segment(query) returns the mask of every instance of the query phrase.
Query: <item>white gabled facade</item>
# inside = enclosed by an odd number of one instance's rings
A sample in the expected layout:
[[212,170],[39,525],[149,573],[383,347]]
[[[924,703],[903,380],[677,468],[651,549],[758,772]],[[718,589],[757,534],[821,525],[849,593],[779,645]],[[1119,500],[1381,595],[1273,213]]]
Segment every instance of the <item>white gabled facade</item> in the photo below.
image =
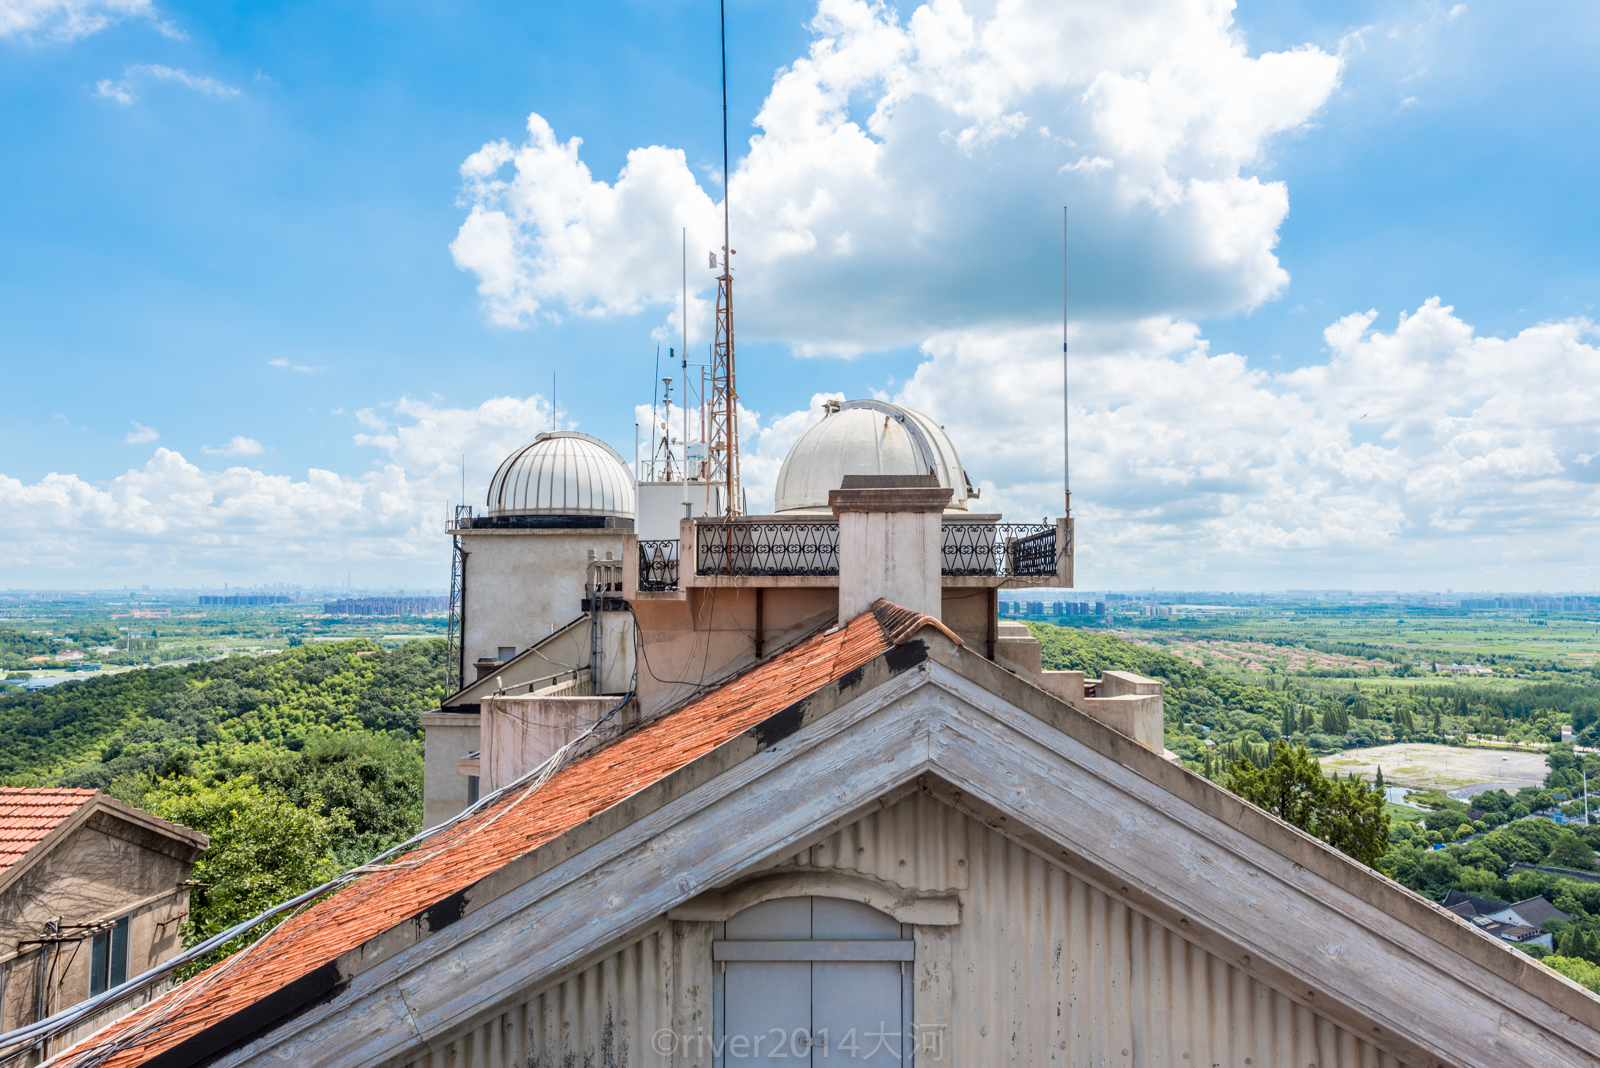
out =
[[[1496,1068],[1592,1066],[1600,1043],[1600,1000],[1413,894],[1169,762],[929,628],[907,642],[487,877],[453,898],[456,919],[440,929],[400,928],[340,957],[338,994],[302,1010],[214,1063],[221,1065],[738,1065],[746,1060],[711,1052],[733,1013],[722,961],[750,961],[751,943],[727,948],[746,909],[805,898],[865,906],[904,932],[885,958],[905,960],[917,1064],[994,1065],[1478,1065]],[[774,1000],[774,1027],[790,1022]],[[712,1044],[683,1042],[708,1030]]]

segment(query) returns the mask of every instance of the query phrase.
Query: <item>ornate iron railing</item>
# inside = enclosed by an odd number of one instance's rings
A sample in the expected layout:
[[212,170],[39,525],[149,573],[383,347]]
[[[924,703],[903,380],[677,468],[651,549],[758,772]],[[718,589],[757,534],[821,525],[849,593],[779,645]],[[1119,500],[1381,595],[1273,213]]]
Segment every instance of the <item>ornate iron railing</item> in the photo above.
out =
[[1057,550],[1057,528],[1051,524],[1035,533],[1010,540],[1008,556],[1009,574],[1020,576],[1052,576],[1058,573]]
[[[836,576],[839,572],[837,522],[784,523],[737,521],[697,526],[696,575],[800,576]],[[942,525],[943,576],[1020,577],[1048,577],[1058,573],[1057,527],[1050,524],[999,524],[979,522],[950,522]],[[640,548],[639,590],[672,590],[678,588],[678,543],[674,541],[641,541]]]
[[993,524],[978,522],[951,522],[943,525],[943,576],[1048,576],[1056,573],[1056,527],[1045,524]]
[[664,540],[642,540],[638,543],[639,555],[638,589],[645,592],[676,591],[679,587],[679,568],[680,544],[677,539]]
[[696,574],[701,575],[830,576],[839,574],[839,534],[837,522],[788,523],[762,522],[733,522],[720,524],[702,524],[697,527]]

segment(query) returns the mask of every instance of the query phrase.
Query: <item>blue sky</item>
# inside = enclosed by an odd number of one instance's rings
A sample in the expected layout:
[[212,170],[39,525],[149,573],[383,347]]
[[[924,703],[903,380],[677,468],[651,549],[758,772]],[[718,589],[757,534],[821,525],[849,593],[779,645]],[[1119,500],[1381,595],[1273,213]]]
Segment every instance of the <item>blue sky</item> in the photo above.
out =
[[[1151,0],[1148,48],[1104,47],[1137,5],[1086,5],[1059,45],[1072,79],[1051,84],[1049,54],[940,57],[926,32],[897,67],[871,57],[922,11],[818,5],[732,0],[728,9],[735,188],[751,134],[765,131],[776,160],[749,162],[749,301],[740,322],[742,402],[761,416],[751,475],[768,486],[817,393],[894,396],[945,418],[986,496],[1023,515],[1058,509],[1059,398],[1046,343],[1060,286],[1054,255],[1060,202],[1075,203],[1074,268],[1085,354],[1078,500],[1088,585],[1594,588],[1585,545],[1596,514],[1586,402],[1600,392],[1587,318],[1596,317],[1597,36],[1592,4],[1241,4],[1230,22],[1205,4]],[[626,455],[660,335],[675,343],[676,223],[663,211],[634,246],[628,225],[571,224],[594,239],[577,259],[461,167],[488,144],[508,143],[498,178],[512,180],[535,113],[588,169],[584,196],[610,189],[636,148],[675,148],[710,198],[672,201],[692,220],[721,198],[716,6],[705,2],[589,5],[357,4],[189,5],[128,0],[1,0],[0,344],[9,401],[0,432],[0,538],[10,545],[0,584],[26,586],[357,579],[439,584],[446,457],[467,454],[471,498],[510,443],[547,425],[552,373],[564,424],[604,436]],[[856,66],[814,76],[882,151],[877,185],[756,121],[780,71],[793,69],[821,39]],[[846,253],[779,256],[759,219],[812,188],[845,200]],[[477,290],[499,252],[451,253],[473,211],[507,214],[523,243],[515,299],[497,306]],[[1163,80],[1224,102],[1176,132],[1127,103],[1146,85],[1159,113]],[[1140,385],[1194,373],[1186,389],[1217,390],[1187,415]],[[1254,181],[1256,201],[1209,207],[1189,183]],[[900,196],[940,205],[932,231],[907,239]],[[1358,409],[1391,373],[1400,383],[1380,424]],[[1340,350],[1323,332],[1369,308],[1378,316]],[[1532,391],[1534,385],[1562,387],[1572,412],[1552,420]],[[561,199],[529,171],[509,188],[548,207]],[[1153,208],[1130,208],[1111,180],[1137,181]],[[969,3],[976,24],[998,31],[1009,16]],[[1436,401],[1436,421],[1421,429],[1406,414]],[[659,158],[651,171],[666,189],[679,171]],[[890,112],[884,85],[911,78]],[[1313,422],[1327,438],[1285,444]],[[323,524],[349,532],[330,547]]]

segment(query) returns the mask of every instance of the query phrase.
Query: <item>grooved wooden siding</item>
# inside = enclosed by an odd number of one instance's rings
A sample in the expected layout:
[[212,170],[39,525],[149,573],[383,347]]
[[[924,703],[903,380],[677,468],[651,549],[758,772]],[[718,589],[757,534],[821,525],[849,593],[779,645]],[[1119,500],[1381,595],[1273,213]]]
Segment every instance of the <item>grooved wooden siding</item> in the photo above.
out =
[[[775,857],[767,867],[838,868],[858,871],[923,891],[960,890],[963,918],[952,930],[955,978],[949,1036],[942,1062],[923,1057],[922,1067],[986,1068],[1058,1065],[1076,1068],[1401,1068],[1392,1057],[970,817],[919,791],[795,854]],[[671,1065],[673,1059],[651,1051],[651,1035],[670,1024],[674,927],[669,923],[560,984],[534,994],[428,1056],[409,1061],[406,1068],[600,1068]]]
[[605,1066],[666,1065],[670,1059],[650,1053],[651,1038],[658,1029],[667,1026],[672,929],[670,924],[615,953],[556,986],[522,1001],[428,1054],[409,1062],[408,1068],[601,1068]]

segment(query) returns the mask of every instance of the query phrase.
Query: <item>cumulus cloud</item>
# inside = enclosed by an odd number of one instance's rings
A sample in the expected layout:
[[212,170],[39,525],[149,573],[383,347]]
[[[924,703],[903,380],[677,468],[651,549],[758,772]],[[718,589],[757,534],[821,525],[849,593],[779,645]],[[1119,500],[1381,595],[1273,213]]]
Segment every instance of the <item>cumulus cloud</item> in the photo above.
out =
[[209,77],[193,74],[185,70],[158,64],[139,64],[127,68],[120,82],[105,79],[96,83],[96,94],[125,106],[135,103],[138,99],[134,92],[135,86],[142,81],[153,80],[177,84],[203,95],[222,98],[240,96],[241,90]]
[[[156,20],[156,12],[149,0],[0,0],[0,37],[38,38],[68,41],[87,36],[129,17],[141,17]],[[157,28],[170,35],[177,32],[165,23],[157,22]]]
[[134,431],[129,432],[123,440],[128,444],[143,444],[159,440],[159,432],[154,428],[145,426],[133,420]]
[[234,436],[227,444],[215,447],[209,446],[202,446],[202,451],[206,454],[231,457],[256,456],[260,455],[265,451],[265,447],[258,441],[244,436]]
[[[1592,586],[1598,571],[1591,549],[1600,514],[1600,331],[1584,318],[1540,324],[1509,338],[1484,337],[1437,299],[1385,323],[1369,310],[1328,325],[1324,361],[1292,372],[1274,373],[1235,353],[1213,353],[1195,325],[1168,317],[1083,326],[1073,337],[1072,440],[1080,587],[1284,588],[1314,582],[1354,588],[1568,588]],[[398,579],[443,583],[443,521],[465,482],[467,502],[476,506],[499,460],[558,422],[543,397],[496,397],[470,409],[410,398],[353,413],[356,442],[377,455],[371,470],[353,475],[314,469],[301,479],[240,466],[210,471],[163,447],[145,464],[103,484],[54,473],[31,485],[0,475],[0,574],[12,581],[62,583],[272,573],[317,577],[322,566],[369,562]],[[988,509],[1018,520],[1061,513],[1060,343],[1052,327],[945,332],[924,343],[924,362],[892,399],[925,411],[947,428]],[[818,392],[803,409],[773,413],[740,410],[743,474],[753,510],[767,510],[781,459],[837,393]]]
[[[1273,137],[1305,125],[1338,84],[1341,60],[1313,47],[1252,56],[1231,24],[1231,6],[1183,0],[1088,6],[1024,0],[977,13],[956,0],[933,0],[902,20],[893,8],[860,0],[820,0],[810,50],[778,75],[730,183],[743,333],[790,342],[802,351],[855,352],[920,341],[936,331],[1035,321],[1059,299],[1059,204],[1075,205],[1074,255],[1097,266],[1082,279],[1074,300],[1093,317],[1214,314],[1250,308],[1280,292],[1288,277],[1272,252],[1289,203],[1285,187],[1249,173]],[[698,261],[720,242],[720,208],[694,178],[681,151],[661,145],[634,149],[614,182],[595,178],[581,159],[581,137],[561,134],[534,113],[524,142],[492,141],[461,165],[467,218],[452,246],[458,266],[476,274],[489,314],[506,325],[562,314],[615,315],[675,304],[680,227],[687,226]],[[703,331],[704,302],[689,325]]]
[[[1600,514],[1600,435],[1592,416],[1600,402],[1600,356],[1594,324],[1585,319],[1539,324],[1507,339],[1480,336],[1436,297],[1383,331],[1374,311],[1347,316],[1326,328],[1327,361],[1289,373],[1271,374],[1237,353],[1212,354],[1194,325],[1160,316],[1132,324],[1088,326],[1074,335],[1072,395],[1074,498],[1080,541],[1079,585],[1280,586],[1308,582],[1358,587],[1581,585],[1597,576],[1590,548]],[[1062,454],[1059,327],[1007,332],[954,332],[925,343],[926,360],[895,399],[935,415],[948,427],[985,502],[1013,516],[1060,514]]]
[[[0,474],[0,579],[11,583],[85,585],[129,581],[187,583],[228,576],[314,581],[366,563],[383,578],[442,585],[448,576],[448,543],[443,535],[448,506],[459,499],[462,458],[465,454],[469,503],[481,505],[483,490],[499,460],[552,425],[549,405],[542,397],[499,397],[467,409],[404,398],[387,408],[366,410],[365,429],[354,440],[380,454],[371,471],[350,475],[312,467],[303,478],[269,474],[241,465],[213,471],[161,446],[146,464],[100,484],[71,474],[51,473],[32,485]],[[232,452],[242,441],[259,451],[260,444],[238,437],[221,451]]]

